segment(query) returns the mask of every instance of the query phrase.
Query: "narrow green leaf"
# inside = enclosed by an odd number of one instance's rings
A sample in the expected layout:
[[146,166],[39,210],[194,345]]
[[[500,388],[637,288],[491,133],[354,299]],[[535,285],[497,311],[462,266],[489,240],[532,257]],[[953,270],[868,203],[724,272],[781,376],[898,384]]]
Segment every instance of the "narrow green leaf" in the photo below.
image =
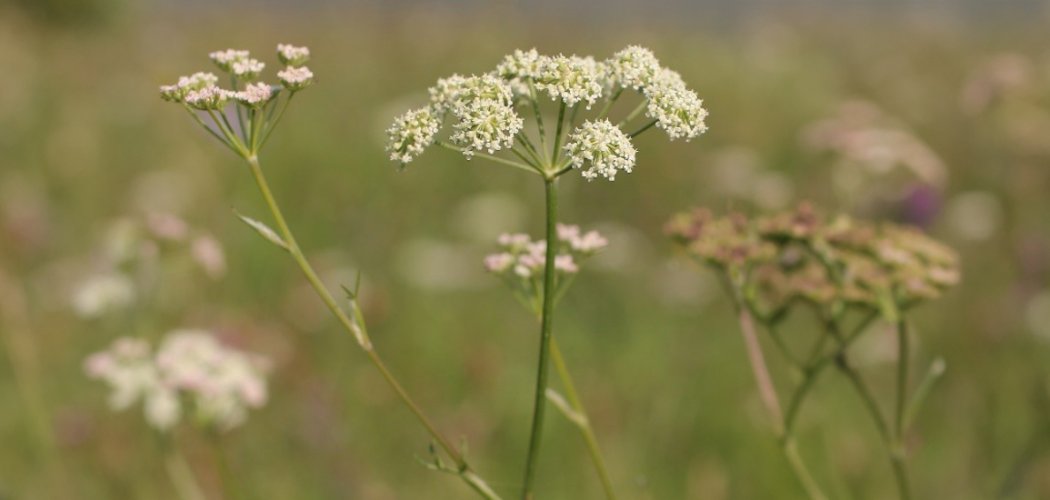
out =
[[253,229],[260,235],[272,243],[287,251],[289,250],[288,244],[272,229],[263,223],[254,219],[250,218],[239,213],[235,212],[238,218]]

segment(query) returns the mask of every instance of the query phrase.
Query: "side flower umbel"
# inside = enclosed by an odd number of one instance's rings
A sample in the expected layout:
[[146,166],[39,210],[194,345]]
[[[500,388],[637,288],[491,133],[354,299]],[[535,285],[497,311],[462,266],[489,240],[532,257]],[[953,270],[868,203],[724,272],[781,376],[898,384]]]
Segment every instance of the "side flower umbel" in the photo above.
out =
[[270,134],[283,115],[292,96],[313,83],[313,73],[303,65],[309,58],[309,48],[279,44],[277,57],[287,66],[276,74],[281,85],[277,86],[255,81],[266,67],[265,63],[251,57],[249,51],[230,49],[212,52],[208,55],[218,69],[229,75],[232,89],[218,87],[219,77],[212,73],[200,72],[179,78],[176,84],[160,86],[161,97],[167,101],[181,104],[206,131],[244,159],[256,155],[268,139]]
[[111,387],[110,406],[117,411],[127,409],[139,401],[143,402],[145,417],[149,425],[161,431],[169,431],[185,416],[203,427],[225,431],[237,427],[245,421],[249,410],[262,407],[267,401],[266,375],[269,363],[265,358],[223,346],[208,332],[196,330],[176,330],[167,335],[155,353],[146,341],[132,338],[119,338],[106,350],[93,354],[86,359],[84,367],[88,376],[105,382]]
[[[631,139],[654,126],[665,131],[670,139],[690,139],[705,132],[707,114],[698,95],[687,87],[679,74],[662,66],[650,50],[631,45],[602,62],[589,56],[541,55],[534,49],[527,51],[517,50],[503,59],[492,72],[468,77],[456,75],[440,79],[429,91],[429,103],[396,119],[388,131],[387,150],[392,160],[403,165],[414,160],[430,145],[435,144],[461,153],[469,159],[477,156],[537,173],[547,178],[555,178],[576,167],[589,181],[599,177],[614,180],[616,171],[631,172],[635,162],[635,151]],[[633,91],[642,99],[635,109],[615,123],[607,119],[615,104],[625,91]],[[528,132],[522,112],[530,114],[536,125],[535,135]],[[557,107],[557,116],[547,116],[542,107],[553,101]],[[447,119],[451,124],[446,138],[440,138],[440,132]],[[602,105],[592,117],[583,116],[596,104]],[[647,122],[630,126],[644,115]],[[500,152],[510,152],[511,157],[493,156]],[[554,126],[549,130],[544,125],[552,122]]]
[[[537,315],[540,315],[543,292],[543,274],[546,261],[546,240],[532,241],[528,234],[502,234],[497,241],[502,251],[487,256],[484,260],[484,265],[487,271],[500,277],[513,292],[516,298]],[[554,265],[555,273],[554,295],[559,298],[567,289],[582,264],[588,259],[607,246],[608,241],[596,231],[589,231],[581,234],[580,228],[575,225],[558,224]]]

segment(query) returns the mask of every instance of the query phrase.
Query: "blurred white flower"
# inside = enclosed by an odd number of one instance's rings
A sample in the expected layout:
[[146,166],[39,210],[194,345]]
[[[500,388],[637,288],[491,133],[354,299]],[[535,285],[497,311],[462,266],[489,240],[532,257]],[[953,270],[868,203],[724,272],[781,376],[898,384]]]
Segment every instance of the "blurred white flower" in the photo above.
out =
[[209,53],[209,57],[222,71],[227,72],[231,71],[234,63],[246,60],[251,56],[248,50],[224,49],[226,50],[216,51]]
[[278,72],[277,77],[285,88],[291,91],[296,91],[301,90],[312,84],[314,75],[310,69],[304,66],[299,67],[288,67]]
[[303,46],[301,47],[288,44],[277,44],[277,52],[279,60],[284,64],[290,66],[300,66],[308,62],[310,55],[310,51],[308,47]]
[[110,404],[115,410],[123,410],[141,400],[147,422],[156,429],[164,431],[176,425],[184,413],[183,404],[189,405],[198,424],[222,430],[229,430],[243,423],[249,410],[263,406],[268,398],[265,376],[269,364],[262,358],[223,346],[207,332],[196,330],[176,330],[166,336],[155,355],[145,341],[129,338],[117,339],[108,350],[90,355],[85,362],[85,371],[89,377],[105,381],[112,390]]
[[708,113],[698,95],[687,87],[679,74],[675,71],[664,68],[659,71],[644,89],[644,94],[648,99],[647,116],[656,120],[656,126],[666,132],[671,140],[685,138],[687,141],[705,132],[707,128],[705,121]]
[[257,77],[265,68],[265,63],[257,60],[249,58],[235,61],[231,64],[230,69],[233,75],[245,80],[251,80]]
[[570,136],[564,148],[571,166],[579,170],[586,179],[591,180],[601,176],[613,181],[618,171],[631,172],[635,162],[636,151],[626,134],[607,119],[598,121],[585,121]]
[[189,231],[188,224],[181,218],[176,215],[169,213],[163,213],[151,212],[145,216],[147,228],[153,236],[160,239],[178,242],[185,239]]
[[185,102],[194,108],[201,110],[219,110],[223,108],[230,98],[234,97],[234,92],[212,85],[196,90],[192,90],[185,94]]
[[217,279],[223,276],[226,270],[226,260],[222,245],[213,237],[209,235],[203,235],[195,238],[192,243],[191,248],[191,253],[194,260],[204,271],[210,278]]
[[263,82],[252,83],[247,85],[244,90],[236,92],[234,96],[238,101],[250,107],[258,107],[270,101],[275,95],[271,86]]
[[131,279],[124,275],[114,272],[90,277],[75,290],[72,299],[72,306],[77,314],[85,318],[95,318],[114,310],[122,309],[132,303],[135,297],[135,289]]

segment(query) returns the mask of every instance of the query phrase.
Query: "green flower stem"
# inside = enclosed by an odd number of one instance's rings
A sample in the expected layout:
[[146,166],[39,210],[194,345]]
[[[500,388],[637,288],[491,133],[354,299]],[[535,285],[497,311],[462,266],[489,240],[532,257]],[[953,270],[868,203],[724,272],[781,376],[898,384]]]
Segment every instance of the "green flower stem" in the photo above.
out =
[[551,158],[550,165],[556,165],[561,152],[560,150],[563,137],[563,127],[566,110],[566,105],[564,101],[560,102],[553,149],[551,153]]
[[648,130],[656,124],[658,120],[652,120],[634,132],[628,135],[628,137],[633,139],[634,138]]
[[816,377],[809,372],[800,389],[796,391],[786,418],[783,413],[758,340],[751,311],[739,298],[737,304],[739,324],[755,379],[759,389],[760,398],[770,415],[775,427],[775,434],[780,437],[781,448],[794,474],[812,500],[826,500],[827,498],[817,485],[798,453],[788,429],[801,402]]
[[569,371],[556,338],[552,338],[550,345],[551,357],[565,391],[569,403],[576,414],[582,417],[582,421],[573,421],[579,428],[586,445],[592,462],[598,474],[607,499],[616,500],[610,477],[587,413],[577,393],[573,379]]
[[[283,100],[283,104],[273,117],[268,116],[266,121],[268,124],[259,143],[260,147],[268,141],[270,135],[283,116],[295,94],[295,91],[289,91],[288,97]],[[271,114],[275,108],[276,110],[277,105],[276,103],[271,110]]]
[[648,99],[644,100],[621,121],[616,126],[621,128],[642,113],[646,108],[648,104]]
[[240,153],[235,149],[233,148],[225,138],[218,133],[210,126],[205,123],[200,117],[195,110],[187,105],[183,104],[184,108],[195,121],[213,137],[236,153]]
[[[537,168],[528,164],[515,161],[479,152],[474,152],[473,155],[477,157],[483,158],[494,162],[535,173],[539,172]],[[443,141],[437,141],[436,144],[447,149],[462,153],[464,149]]]
[[827,496],[823,492],[809,471],[797,450],[797,447],[794,441],[789,439],[782,442],[782,449],[787,460],[791,466],[794,473],[811,500],[827,500]]
[[303,254],[278,205],[270,189],[257,157],[253,155],[246,157],[252,174],[269,209],[291,256],[327,307],[347,331],[354,335],[363,350],[391,388],[419,421],[434,440],[454,462],[462,480],[482,497],[492,500],[499,499],[498,495],[487,485],[485,481],[473,472],[464,458],[436,428],[389,370],[380,356],[375,350],[369,338],[355,300],[353,303],[355,320],[351,319],[337,303]]
[[165,460],[165,470],[175,489],[178,496],[181,500],[207,500],[206,496],[195,478],[191,469],[185,459],[175,446],[172,444]]
[[[850,365],[844,351],[836,359],[836,365],[839,369],[849,380],[862,400],[887,448],[895,480],[898,488],[899,498],[903,500],[911,500],[908,477],[899,443],[891,432],[891,429],[878,406],[877,401],[859,373]],[[837,331],[833,330],[834,337],[842,344],[845,340]]]
[[533,488],[541,443],[546,405],[546,391],[548,383],[549,347],[552,335],[552,323],[554,296],[556,245],[551,243],[556,241],[557,201],[557,187],[555,178],[546,178],[545,183],[546,215],[546,259],[544,273],[544,284],[543,303],[541,313],[541,328],[540,341],[534,398],[534,408],[522,490],[522,500],[529,500],[533,499]]
[[546,150],[545,128],[542,117],[542,113],[540,108],[536,90],[533,82],[529,80],[528,85],[532,107],[535,115],[541,149]]
[[907,324],[902,317],[897,323],[898,345],[898,356],[897,391],[895,423],[895,438],[899,446],[902,442],[905,429],[905,412],[907,405],[907,393],[909,361],[909,338]]
[[624,91],[624,87],[619,87],[606,101],[603,107],[595,120],[600,120],[606,118],[612,106],[618,99]]

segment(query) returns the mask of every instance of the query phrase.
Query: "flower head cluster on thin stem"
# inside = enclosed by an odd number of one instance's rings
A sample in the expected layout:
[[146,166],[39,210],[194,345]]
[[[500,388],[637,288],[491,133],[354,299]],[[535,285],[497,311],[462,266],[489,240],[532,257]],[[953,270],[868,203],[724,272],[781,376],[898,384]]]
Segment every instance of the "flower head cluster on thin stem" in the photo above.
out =
[[272,85],[257,80],[267,64],[253,58],[247,50],[228,49],[213,52],[208,55],[218,69],[229,75],[232,89],[219,87],[219,77],[213,73],[201,72],[179,78],[175,84],[160,86],[160,94],[164,100],[180,104],[215,138],[244,158],[257,154],[282,116],[292,96],[313,83],[313,73],[303,65],[309,58],[309,48],[279,44],[278,57],[286,66],[276,74],[281,85]]
[[806,203],[796,209],[752,220],[740,214],[718,217],[703,208],[677,216],[667,226],[667,232],[692,255],[747,282],[773,309],[786,305],[798,297],[824,306],[836,301],[878,308],[888,300],[905,307],[936,298],[959,281],[958,260],[954,251],[930,238],[917,229],[890,223],[870,223],[843,216],[827,220]]
[[142,400],[147,424],[161,431],[171,430],[185,415],[201,426],[222,430],[229,430],[243,424],[250,409],[261,408],[267,402],[267,387],[265,377],[269,364],[264,358],[223,346],[209,332],[194,330],[176,330],[167,335],[155,353],[144,339],[119,338],[106,350],[91,355],[85,361],[85,370],[89,377],[104,381],[111,388],[110,405],[114,410],[124,410]]
[[[440,79],[429,90],[429,103],[396,119],[388,131],[387,150],[392,160],[402,164],[414,161],[428,146],[435,144],[460,152],[468,158],[477,156],[537,173],[548,178],[557,177],[576,168],[588,179],[601,178],[613,180],[617,172],[631,172],[635,163],[635,150],[631,142],[634,137],[654,127],[664,130],[671,139],[691,139],[706,131],[706,111],[696,93],[688,88],[678,74],[662,66],[650,50],[630,45],[604,61],[588,56],[544,55],[534,50],[517,50],[503,58],[492,72],[468,77],[456,75]],[[619,122],[608,121],[610,110],[626,89],[642,97],[642,102]],[[551,100],[557,107],[557,119],[545,115],[543,108]],[[535,136],[526,126],[522,113],[531,115],[536,121]],[[447,141],[439,136],[447,119],[450,123]],[[590,118],[583,116],[587,110],[597,109],[596,104],[602,105],[597,115]],[[625,131],[643,115],[649,120]],[[509,152],[514,158],[493,155],[503,152]]]
[[[525,305],[538,314],[543,292],[543,273],[546,262],[546,240],[532,240],[529,235],[521,233],[500,235],[498,241],[501,251],[487,256],[484,260],[484,266],[487,271],[500,277],[514,292],[516,297]],[[577,225],[558,224],[554,267],[556,272],[556,281],[553,288],[557,297],[563,294],[579,270],[580,265],[608,245],[608,240],[596,231],[582,232]]]

